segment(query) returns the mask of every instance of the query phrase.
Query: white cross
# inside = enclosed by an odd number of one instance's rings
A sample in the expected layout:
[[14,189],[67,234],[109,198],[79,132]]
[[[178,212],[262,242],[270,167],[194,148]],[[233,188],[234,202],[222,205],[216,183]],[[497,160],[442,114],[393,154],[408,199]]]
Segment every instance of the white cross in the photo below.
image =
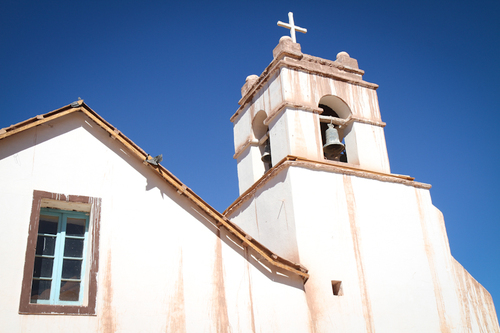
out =
[[307,33],[307,29],[299,27],[294,25],[293,13],[289,11],[288,15],[289,19],[289,23],[286,23],[279,21],[277,23],[278,26],[286,28],[291,30],[290,31],[291,37],[293,42],[296,43],[296,38],[295,31],[301,32],[303,33]]

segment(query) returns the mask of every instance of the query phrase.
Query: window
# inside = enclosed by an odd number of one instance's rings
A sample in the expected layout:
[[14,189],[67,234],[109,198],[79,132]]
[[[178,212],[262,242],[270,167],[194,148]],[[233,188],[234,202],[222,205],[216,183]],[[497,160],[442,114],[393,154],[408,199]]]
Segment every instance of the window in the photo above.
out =
[[98,262],[98,247],[100,208],[101,199],[95,198],[56,194],[38,191],[34,191],[34,195],[31,220],[30,224],[20,305],[20,313],[27,314],[95,314],[96,290],[96,285]]
[[271,152],[271,148],[269,132],[268,126],[264,124],[266,119],[267,115],[264,110],[260,110],[255,116],[252,122],[253,133],[255,138],[258,142],[257,144],[260,151],[261,159],[263,163],[264,167],[264,171],[262,174],[268,171],[272,166]]
[[88,213],[76,212],[42,208],[40,214],[38,232],[34,263],[30,302],[44,304],[81,304],[83,299],[81,289],[84,276],[86,259],[86,246],[88,235]]
[[338,296],[342,296],[343,294],[342,282],[341,281],[333,280],[330,282],[332,283],[332,287],[333,295]]

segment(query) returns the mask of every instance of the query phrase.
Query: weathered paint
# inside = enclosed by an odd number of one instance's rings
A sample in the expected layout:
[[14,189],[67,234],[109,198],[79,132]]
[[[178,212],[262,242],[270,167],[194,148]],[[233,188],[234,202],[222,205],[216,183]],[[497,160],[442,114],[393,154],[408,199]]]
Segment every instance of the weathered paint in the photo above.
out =
[[429,264],[436,303],[436,307],[440,322],[440,328],[441,332],[450,332],[450,325],[445,315],[445,309],[444,298],[440,286],[438,276],[439,267],[436,264],[435,253],[429,231],[426,222],[429,218],[425,216],[424,208],[425,210],[425,204],[421,197],[421,193],[415,188],[419,216],[422,228],[425,251]]
[[[273,177],[264,182],[242,203],[230,210],[229,216],[252,234],[255,238],[264,242],[278,254],[296,253],[301,263],[308,267],[311,276],[305,286],[306,302],[310,312],[312,329],[316,331],[362,332],[441,332],[463,330],[482,332],[499,332],[495,310],[490,295],[458,265],[451,256],[442,217],[432,204],[428,188],[399,183],[360,177],[354,174],[344,174],[338,170],[318,169],[311,162],[309,168],[305,164],[290,164]],[[289,197],[286,201],[288,225],[277,222],[261,224],[260,219],[281,207],[280,201],[272,198]],[[342,280],[344,294],[333,297],[330,280]],[[291,231],[295,232],[294,242],[285,242],[281,237]],[[259,229],[251,225],[256,223],[255,210],[269,212],[259,217]]]
[[99,331],[104,333],[105,332],[117,332],[117,324],[115,318],[115,311],[113,305],[113,294],[112,271],[112,256],[111,249],[108,249],[107,253],[105,274],[102,293],[103,293],[102,307],[100,308],[99,323]]
[[[144,164],[136,157],[145,153],[113,128],[104,126],[99,115],[63,110],[53,119],[37,117],[0,132],[0,170],[3,180],[0,196],[0,210],[3,214],[0,266],[9,273],[3,282],[9,285],[0,298],[0,321],[5,331],[40,332],[66,331],[85,332],[448,332],[456,331],[500,332],[491,295],[451,256],[443,216],[432,204],[428,185],[414,182],[412,177],[390,174],[375,85],[364,81],[356,60],[341,52],[334,62],[302,54],[298,44],[291,44],[285,37],[273,52],[275,59],[259,78],[251,77],[242,89],[241,107],[233,117],[241,196],[226,212],[244,231],[232,231],[236,226],[186,194],[185,185],[166,179],[160,171]],[[74,195],[99,198],[101,213],[100,241],[94,244],[100,255],[97,292],[97,314],[91,315],[18,314],[19,301],[33,193],[34,189],[60,194],[59,199]],[[355,163],[328,162],[322,159],[317,102],[326,96],[334,96],[347,105],[345,136]],[[269,126],[275,167],[263,175],[252,124],[255,117],[261,110],[267,115],[264,124]],[[331,281],[342,281],[342,295],[333,295]],[[255,239],[266,246],[256,247]]]
[[[343,51],[334,62],[302,54],[298,45],[283,37],[273,53],[274,59],[259,78],[255,78],[244,90],[239,109],[233,117],[236,148],[239,152],[238,169],[240,196],[225,212],[228,217],[277,254],[301,263],[309,269],[310,277],[304,288],[312,332],[500,332],[491,295],[452,258],[442,215],[432,204],[429,191],[430,185],[416,182],[411,177],[391,174],[382,122],[375,85],[362,80],[363,71],[358,69],[357,62]],[[349,163],[325,161],[322,153],[318,103],[334,103],[343,110],[338,114],[346,122],[340,133],[344,136]],[[254,108],[266,111],[268,119],[273,169],[265,173],[257,168],[260,156],[256,154],[245,154],[241,138],[250,133]],[[343,296],[333,296],[331,281],[342,281]],[[275,218],[284,211],[287,219]]]
[[167,321],[166,332],[179,332],[181,333],[186,332],[186,321],[185,314],[184,293],[183,272],[182,255],[182,251],[179,256],[179,264],[177,269],[178,275],[174,285],[174,291],[171,298],[169,300],[167,316]]
[[356,212],[357,208],[352,184],[349,176],[344,175],[343,177],[344,189],[346,196],[347,209],[348,213],[350,229],[356,261],[357,270],[359,287],[361,293],[363,312],[366,328],[366,332],[372,333],[374,330],[372,308],[366,281],[363,262],[364,259],[362,255],[361,246],[361,239],[359,233],[359,228],[356,222]]
[[258,79],[253,79],[251,89],[244,89],[245,94],[240,102],[242,105],[231,119],[234,124],[235,157],[238,161],[238,171],[240,194],[249,188],[264,173],[258,153],[243,153],[251,148],[249,144],[253,139],[253,119],[258,111],[264,111],[269,116],[265,123],[269,125],[269,131],[271,139],[271,156],[274,164],[289,155],[299,156],[311,159],[324,160],[318,114],[323,110],[317,107],[324,96],[336,96],[348,106],[351,119],[348,127],[341,129],[345,137],[347,155],[350,163],[368,170],[390,173],[390,168],[383,129],[384,124],[381,119],[376,91],[377,85],[368,83],[360,79],[363,71],[345,66],[342,61],[352,62],[347,54],[336,61],[330,61],[299,53],[289,58],[287,53],[292,47],[287,39],[282,39],[279,46],[282,53],[275,54],[275,59]]
[[[274,325],[277,332],[289,332],[308,323],[307,310],[303,310],[304,299],[302,278],[285,271],[278,271],[252,249],[234,246],[242,241],[226,231],[222,233],[211,218],[188,198],[178,193],[153,170],[130,154],[121,144],[82,113],[73,113],[0,140],[0,168],[2,175],[2,190],[0,194],[0,210],[3,214],[2,223],[0,264],[8,275],[3,278],[10,287],[4,291],[0,300],[0,319],[3,331],[46,332],[71,330],[77,332],[157,332],[164,331],[207,332],[263,330]],[[88,316],[60,315],[23,315],[18,313],[30,215],[34,188],[49,192],[102,198],[99,251],[100,256],[97,284],[97,314]],[[272,304],[267,304],[269,295],[274,298]],[[263,311],[271,306],[280,310]],[[288,319],[286,313],[297,313]],[[274,316],[282,318],[277,323]]]

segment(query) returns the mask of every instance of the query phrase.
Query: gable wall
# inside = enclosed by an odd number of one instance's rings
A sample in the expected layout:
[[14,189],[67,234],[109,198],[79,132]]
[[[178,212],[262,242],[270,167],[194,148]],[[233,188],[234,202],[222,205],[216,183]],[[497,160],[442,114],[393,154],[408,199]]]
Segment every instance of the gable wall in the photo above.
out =
[[[3,282],[10,287],[0,297],[0,323],[11,331],[39,332],[69,329],[84,332],[147,332],[171,331],[202,332],[247,331],[249,327],[266,327],[274,324],[277,331],[290,332],[290,326],[303,327],[307,332],[308,320],[301,280],[297,277],[282,278],[283,282],[273,282],[279,273],[259,263],[260,258],[242,248],[217,229],[207,217],[188,200],[178,194],[152,171],[135,158],[128,156],[124,148],[84,115],[77,113],[15,135],[0,141],[0,169],[3,184],[0,193],[0,207],[3,231],[0,235],[0,265],[7,274]],[[18,311],[33,190],[102,198],[99,258],[97,316],[45,315],[19,315]],[[298,311],[292,319],[288,318],[289,311]]]

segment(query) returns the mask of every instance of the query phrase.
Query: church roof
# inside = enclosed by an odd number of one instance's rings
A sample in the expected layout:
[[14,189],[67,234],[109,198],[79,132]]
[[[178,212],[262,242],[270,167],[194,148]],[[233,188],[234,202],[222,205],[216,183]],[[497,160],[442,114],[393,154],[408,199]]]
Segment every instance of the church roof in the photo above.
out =
[[[155,166],[149,163],[144,163],[146,167],[152,168],[165,182],[174,187],[179,194],[186,197],[206,213],[214,222],[218,228],[224,228],[240,240],[243,245],[253,250],[259,254],[272,265],[301,276],[305,282],[309,278],[308,271],[304,266],[290,261],[275,254],[266,247],[255,240],[248,234],[215,209],[208,204],[164,167],[159,164]],[[143,161],[151,158],[146,152],[127,137],[115,127],[105,120],[87,105],[82,99],[78,101],[52,111],[26,120],[14,125],[0,129],[0,141],[8,137],[67,115],[78,112],[83,113],[104,130],[112,137],[120,142],[132,155]]]

